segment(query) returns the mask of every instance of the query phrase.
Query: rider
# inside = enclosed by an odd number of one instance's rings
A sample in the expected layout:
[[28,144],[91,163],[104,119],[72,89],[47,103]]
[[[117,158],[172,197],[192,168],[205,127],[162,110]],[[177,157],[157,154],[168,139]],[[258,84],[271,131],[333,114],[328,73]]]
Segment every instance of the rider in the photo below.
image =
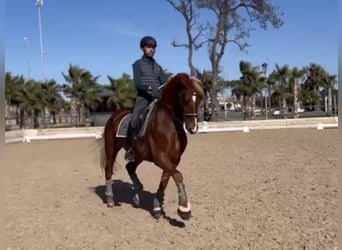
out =
[[162,67],[157,63],[153,57],[157,46],[157,42],[152,36],[146,36],[141,39],[140,43],[140,47],[143,53],[142,57],[134,62],[133,67],[133,75],[134,85],[137,92],[137,95],[133,109],[132,116],[128,127],[127,134],[127,141],[130,148],[126,151],[125,158],[128,161],[134,161],[135,157],[134,152],[131,147],[132,141],[137,138],[138,133],[141,125],[141,116],[152,101],[160,97],[161,92],[159,87],[166,82],[166,77]]

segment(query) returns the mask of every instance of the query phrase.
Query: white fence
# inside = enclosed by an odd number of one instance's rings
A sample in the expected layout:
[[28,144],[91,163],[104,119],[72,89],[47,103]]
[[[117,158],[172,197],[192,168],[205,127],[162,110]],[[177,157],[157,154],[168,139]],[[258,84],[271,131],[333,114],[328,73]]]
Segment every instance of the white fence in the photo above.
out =
[[[299,128],[311,128],[319,130],[331,128],[338,128],[338,117],[328,117],[324,118],[286,119],[263,120],[255,121],[240,121],[218,122],[201,122],[199,125],[199,133],[224,132],[234,131],[249,132],[252,130],[265,129]],[[84,127],[82,128],[70,128],[48,129],[34,129],[10,131],[5,133],[5,143],[25,142],[29,142],[33,140],[46,140],[80,138],[101,138],[103,130],[103,127]]]

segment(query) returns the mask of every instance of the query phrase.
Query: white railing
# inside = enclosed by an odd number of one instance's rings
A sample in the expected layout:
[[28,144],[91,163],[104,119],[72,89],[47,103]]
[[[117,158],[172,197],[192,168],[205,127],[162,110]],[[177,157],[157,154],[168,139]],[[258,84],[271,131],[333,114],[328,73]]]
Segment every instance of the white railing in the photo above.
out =
[[[199,122],[199,133],[223,132],[240,131],[246,133],[254,130],[269,129],[296,128],[310,128],[319,130],[333,128],[338,128],[338,117],[327,117],[323,118],[292,119],[286,119],[250,121],[239,121],[217,122]],[[51,129],[33,129],[10,131],[5,133],[5,143],[24,142],[29,142],[33,140],[65,139],[78,138],[97,138],[95,139],[102,138],[103,126],[99,127],[68,128]]]

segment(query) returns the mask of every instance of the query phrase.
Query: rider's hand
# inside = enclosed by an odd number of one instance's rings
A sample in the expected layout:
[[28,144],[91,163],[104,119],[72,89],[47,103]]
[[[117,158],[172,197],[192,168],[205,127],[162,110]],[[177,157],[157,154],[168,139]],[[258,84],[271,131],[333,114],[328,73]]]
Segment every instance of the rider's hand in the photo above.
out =
[[162,91],[158,88],[154,89],[153,89],[151,93],[151,96],[155,99],[156,99],[160,98],[161,92]]
[[152,96],[152,98],[156,99],[160,98],[161,92],[162,91],[158,88],[154,88],[150,87],[149,88],[147,92],[148,94]]

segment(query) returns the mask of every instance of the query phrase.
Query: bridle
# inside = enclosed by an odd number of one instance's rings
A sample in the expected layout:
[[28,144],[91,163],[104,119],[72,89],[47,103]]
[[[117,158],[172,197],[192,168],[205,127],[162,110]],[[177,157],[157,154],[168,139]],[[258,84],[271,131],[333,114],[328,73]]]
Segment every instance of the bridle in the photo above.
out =
[[[195,112],[185,112],[184,107],[183,105],[183,117],[181,118],[176,116],[174,112],[172,111],[173,118],[177,121],[181,123],[184,123],[184,119],[196,117],[198,116],[198,113],[196,109]],[[193,89],[192,96],[191,98],[195,106],[197,95],[197,94]],[[164,103],[163,102],[161,99],[158,99],[158,103],[159,103],[163,106],[167,107],[167,108],[172,110],[172,107]],[[167,83],[164,84],[159,87],[162,90],[166,87]]]
[[[197,117],[198,115],[198,113],[197,112],[191,113],[185,113],[184,111],[184,117],[189,118],[193,117]],[[193,102],[195,103],[197,95],[196,92],[193,92],[192,97]]]

